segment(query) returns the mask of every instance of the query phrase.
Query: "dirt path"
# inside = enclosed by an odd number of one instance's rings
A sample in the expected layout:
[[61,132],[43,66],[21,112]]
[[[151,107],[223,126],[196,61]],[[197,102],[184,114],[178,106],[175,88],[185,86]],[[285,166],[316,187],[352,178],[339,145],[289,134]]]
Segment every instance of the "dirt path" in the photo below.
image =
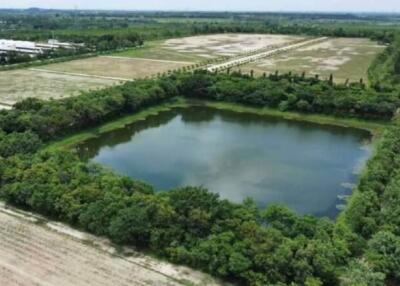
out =
[[78,73],[65,72],[61,71],[56,71],[44,69],[30,68],[29,70],[33,71],[49,73],[65,75],[83,77],[95,78],[100,79],[114,80],[123,81],[132,81],[132,79],[116,77],[101,76],[97,75],[93,75]]
[[136,61],[138,60],[149,61],[165,63],[173,63],[190,65],[194,64],[194,62],[180,61],[167,60],[153,59],[146,58],[130,57],[112,56],[100,56],[103,58],[119,59],[128,60],[132,60]]
[[62,224],[43,221],[41,217],[34,216],[25,212],[17,211],[6,207],[0,203],[0,286],[12,286],[16,285],[25,286],[37,285],[50,286],[56,285],[73,286],[90,285],[97,286],[172,285],[221,285],[205,274],[183,267],[175,266],[129,250],[130,256],[123,256],[115,250],[107,240],[94,237],[90,235],[70,228]]
[[305,46],[317,44],[327,40],[327,37],[322,37],[309,40],[304,40],[296,43],[292,43],[265,51],[261,51],[250,55],[245,55],[240,57],[236,57],[225,62],[209,66],[207,68],[208,71],[212,72],[229,68],[245,64],[280,53],[289,51],[291,50],[300,48]]

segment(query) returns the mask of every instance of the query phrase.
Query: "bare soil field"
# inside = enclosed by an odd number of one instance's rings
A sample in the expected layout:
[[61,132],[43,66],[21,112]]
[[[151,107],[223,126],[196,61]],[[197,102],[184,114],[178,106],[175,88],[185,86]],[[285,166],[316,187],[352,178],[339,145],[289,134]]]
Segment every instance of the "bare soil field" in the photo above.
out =
[[216,34],[214,35],[208,35],[171,39],[164,41],[158,41],[147,45],[146,47],[122,52],[115,55],[131,57],[138,57],[162,59],[168,59],[200,61],[221,56],[234,56],[239,54],[273,45],[277,45],[288,44],[305,38],[298,36],[277,35],[263,34]]
[[65,286],[102,285],[106,286],[139,285],[221,285],[207,275],[187,268],[172,265],[147,256],[140,255],[133,251],[123,256],[116,252],[114,248],[106,241],[75,230],[58,223],[47,222],[27,214],[8,209],[0,204],[0,286],[28,286],[37,285],[46,286],[61,285]]
[[83,90],[87,90],[105,87],[117,83],[117,80],[84,77],[69,75],[57,74],[45,72],[41,72],[34,70],[22,69],[24,70],[18,70],[4,71],[0,72],[0,103],[6,105],[11,105],[20,100],[30,97],[34,97],[44,99],[48,99],[52,98],[57,99],[78,94]]
[[344,82],[347,78],[351,81],[358,81],[360,78],[367,79],[367,70],[371,62],[385,47],[367,39],[353,38],[332,38],[324,42],[300,48],[287,53],[279,54],[269,58],[262,59],[252,63],[239,67],[242,71],[247,72],[253,69],[256,74],[268,73],[272,73],[277,70],[282,73],[291,71],[297,73],[305,72],[312,75],[318,74],[323,78],[328,78],[332,72],[335,82]]
[[85,75],[100,77],[113,78],[123,80],[128,80],[142,78],[159,73],[167,72],[174,69],[190,65],[192,64],[192,62],[188,62],[164,60],[142,59],[108,56],[101,56],[85,59],[75,60],[68,62],[53,64],[40,67],[41,70],[46,70],[56,72],[72,74]]
[[124,58],[108,56],[96,57],[42,66],[36,68],[6,71],[0,72],[0,108],[6,108],[23,99],[30,97],[34,97],[44,99],[59,99],[65,97],[77,95],[82,91],[101,88],[122,82],[123,81],[131,80],[169,71],[178,68],[191,65],[193,62],[185,61],[161,60]]

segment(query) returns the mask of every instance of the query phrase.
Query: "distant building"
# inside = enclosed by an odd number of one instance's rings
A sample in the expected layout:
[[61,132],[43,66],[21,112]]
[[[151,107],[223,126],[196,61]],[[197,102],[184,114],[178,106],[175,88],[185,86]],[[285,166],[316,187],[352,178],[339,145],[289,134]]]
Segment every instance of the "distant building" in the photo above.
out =
[[38,43],[27,41],[19,41],[3,39],[0,39],[0,53],[16,52],[21,53],[28,54],[32,56],[42,54],[46,51],[51,50],[56,50],[61,48],[66,49],[75,49],[79,47],[84,47],[84,44],[65,43],[59,42],[56,40],[49,40],[48,43]]

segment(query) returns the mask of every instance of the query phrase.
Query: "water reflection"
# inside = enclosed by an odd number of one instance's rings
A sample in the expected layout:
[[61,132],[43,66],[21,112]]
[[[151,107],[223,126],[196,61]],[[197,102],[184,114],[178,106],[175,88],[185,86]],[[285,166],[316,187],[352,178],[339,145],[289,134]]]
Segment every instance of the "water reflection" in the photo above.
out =
[[201,185],[236,203],[250,196],[262,207],[274,202],[284,203],[302,213],[309,213],[321,216],[335,217],[344,202],[343,198],[352,192],[347,186],[356,182],[358,176],[353,171],[368,158],[370,151],[366,142],[369,138],[369,133],[359,130],[288,121],[275,118],[267,118],[252,114],[230,112],[198,106],[184,109],[176,109],[153,116],[120,130],[114,131],[84,143],[78,148],[81,155],[85,158],[107,165],[124,174],[150,182],[159,190],[165,190],[179,186],[190,185]]

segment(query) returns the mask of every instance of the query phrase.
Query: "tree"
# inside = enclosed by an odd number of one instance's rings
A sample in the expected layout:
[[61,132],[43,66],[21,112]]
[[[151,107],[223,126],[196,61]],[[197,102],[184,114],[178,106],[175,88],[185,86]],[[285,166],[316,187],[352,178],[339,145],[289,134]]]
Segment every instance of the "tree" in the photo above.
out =
[[380,272],[375,272],[369,264],[364,260],[355,260],[350,263],[345,272],[341,277],[341,285],[346,286],[385,286],[385,274]]
[[372,239],[369,241],[366,256],[368,260],[376,271],[384,273],[389,277],[397,278],[397,282],[400,282],[400,237],[396,236],[390,232],[382,231],[374,235]]
[[38,135],[30,131],[19,133],[15,132],[7,135],[3,132],[0,131],[0,156],[4,157],[8,157],[17,154],[25,154],[32,153],[38,150],[42,144],[42,143]]
[[150,238],[151,228],[151,224],[146,210],[136,205],[132,205],[131,207],[125,208],[119,211],[115,217],[111,221],[108,232],[113,240],[118,243],[127,244],[143,247],[145,247],[149,244]]

